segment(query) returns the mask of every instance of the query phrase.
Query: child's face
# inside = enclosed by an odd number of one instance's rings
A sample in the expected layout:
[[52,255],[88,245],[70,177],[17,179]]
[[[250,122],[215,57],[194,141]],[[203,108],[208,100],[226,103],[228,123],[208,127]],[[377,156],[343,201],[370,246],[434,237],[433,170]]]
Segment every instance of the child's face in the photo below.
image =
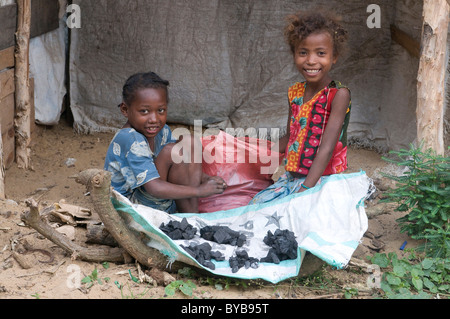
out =
[[323,31],[311,34],[301,42],[299,44],[296,49],[294,56],[294,60],[297,68],[304,77],[307,82],[321,84],[329,79],[329,75],[328,74],[331,69],[332,65],[336,63],[337,57],[334,56],[333,40],[331,36],[328,32]]
[[156,89],[150,88],[142,89],[136,92],[133,102],[129,106],[122,102],[121,111],[124,116],[128,118],[128,122],[127,123],[137,131],[147,137],[147,139],[153,139],[164,126],[167,120],[167,98],[165,89],[161,88]]

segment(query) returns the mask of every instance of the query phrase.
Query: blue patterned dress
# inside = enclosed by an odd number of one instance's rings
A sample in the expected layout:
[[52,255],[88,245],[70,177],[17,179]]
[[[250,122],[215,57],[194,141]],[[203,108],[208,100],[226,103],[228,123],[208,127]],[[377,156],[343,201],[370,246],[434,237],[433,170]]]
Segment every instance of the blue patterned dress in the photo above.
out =
[[146,137],[132,128],[126,128],[122,129],[116,134],[111,142],[106,155],[104,169],[112,173],[111,181],[111,185],[115,190],[131,200],[133,203],[145,205],[150,207],[172,213],[176,212],[176,206],[174,201],[169,199],[159,199],[152,196],[146,192],[143,185],[150,181],[160,177],[154,162],[156,158],[165,145],[174,142],[170,128],[166,125],[155,138],[155,151],[151,150]]

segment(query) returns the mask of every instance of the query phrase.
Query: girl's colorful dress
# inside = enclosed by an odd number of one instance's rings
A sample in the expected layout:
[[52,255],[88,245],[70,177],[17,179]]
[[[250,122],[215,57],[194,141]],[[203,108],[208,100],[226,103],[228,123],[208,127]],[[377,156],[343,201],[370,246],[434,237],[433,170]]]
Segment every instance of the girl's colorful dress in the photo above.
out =
[[[280,177],[278,181],[266,189],[258,193],[249,204],[262,203],[286,196],[296,192],[300,189],[301,185],[305,178],[294,178],[289,172],[298,173],[306,177],[317,153],[320,147],[322,136],[328,122],[331,111],[332,102],[339,89],[347,88],[337,81],[331,81],[329,85],[320,91],[310,100],[304,103],[303,99],[307,82],[299,82],[289,88],[288,95],[291,108],[290,133],[290,138],[285,153],[285,157],[284,161],[286,173]],[[344,172],[347,168],[347,130],[350,118],[351,102],[348,107],[341,134],[334,150],[332,157],[323,174],[324,176]]]

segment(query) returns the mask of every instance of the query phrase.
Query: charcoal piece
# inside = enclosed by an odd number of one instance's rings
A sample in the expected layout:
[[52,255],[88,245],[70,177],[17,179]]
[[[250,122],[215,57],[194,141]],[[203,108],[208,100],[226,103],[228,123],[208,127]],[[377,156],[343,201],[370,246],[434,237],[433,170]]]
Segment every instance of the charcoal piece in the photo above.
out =
[[241,251],[236,251],[235,256],[231,257],[229,260],[230,268],[232,269],[232,273],[236,273],[240,268],[245,267],[246,269],[250,268],[250,267],[254,269],[258,268],[258,259],[253,257],[249,257],[247,251],[243,250],[239,250]]
[[225,259],[224,255],[221,252],[217,251],[211,251],[210,254],[212,259],[214,259],[218,261],[224,261]]
[[186,218],[183,218],[181,222],[170,220],[166,225],[163,223],[161,224],[160,229],[161,230],[168,236],[173,240],[182,240],[180,239],[188,240],[194,238],[197,231],[197,229],[193,227],[193,226],[189,224]]
[[266,257],[260,259],[261,262],[266,262],[273,263],[277,264],[284,260],[296,259],[297,257],[298,244],[295,238],[294,233],[288,230],[281,230],[277,229],[273,235],[270,230],[263,240],[265,244],[271,247]]
[[218,251],[212,251],[211,245],[207,243],[199,244],[192,243],[188,246],[180,246],[186,251],[202,265],[215,271],[215,265],[211,261],[212,258],[218,261],[222,261],[225,259],[222,253]]
[[221,228],[220,229],[216,229],[218,230],[213,234],[213,241],[214,241],[220,244],[224,243],[228,243],[232,241],[233,239],[233,238],[225,229]]
[[183,237],[183,233],[180,229],[176,229],[168,233],[168,235],[171,239],[176,240],[182,239]]
[[241,247],[245,244],[246,240],[246,236],[244,234],[240,234],[238,238],[237,237],[236,246]]
[[239,250],[241,251],[236,251],[236,257],[240,258],[241,259],[247,259],[249,258],[248,254],[246,250]]
[[276,251],[272,248],[271,248],[268,253],[266,257],[260,259],[260,262],[264,262],[271,263],[279,264],[280,262],[280,260],[278,256],[277,255]]
[[215,264],[213,263],[209,260],[205,260],[202,264],[204,266],[211,269],[211,270],[215,270]]
[[179,228],[184,231],[185,230],[190,226],[189,223],[188,223],[186,218],[183,218],[181,222],[179,224]]
[[245,235],[233,230],[226,226],[206,226],[200,229],[200,236],[206,240],[215,242],[219,244],[228,244],[233,246],[242,247],[246,241],[246,237]]

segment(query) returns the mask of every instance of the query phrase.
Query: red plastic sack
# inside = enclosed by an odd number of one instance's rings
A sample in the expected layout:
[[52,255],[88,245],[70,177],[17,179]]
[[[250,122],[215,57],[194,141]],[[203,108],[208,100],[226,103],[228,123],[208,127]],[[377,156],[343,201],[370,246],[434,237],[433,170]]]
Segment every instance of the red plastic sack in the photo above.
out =
[[211,176],[219,176],[223,178],[228,186],[224,193],[204,198],[199,198],[199,213],[205,213],[231,209],[247,205],[250,200],[260,191],[268,187],[273,183],[272,176],[276,169],[281,164],[282,154],[270,150],[274,142],[250,137],[234,137],[222,131],[217,135],[202,137],[203,155],[203,172]]

